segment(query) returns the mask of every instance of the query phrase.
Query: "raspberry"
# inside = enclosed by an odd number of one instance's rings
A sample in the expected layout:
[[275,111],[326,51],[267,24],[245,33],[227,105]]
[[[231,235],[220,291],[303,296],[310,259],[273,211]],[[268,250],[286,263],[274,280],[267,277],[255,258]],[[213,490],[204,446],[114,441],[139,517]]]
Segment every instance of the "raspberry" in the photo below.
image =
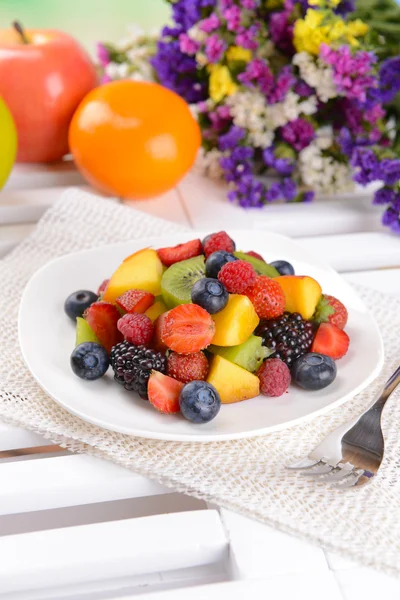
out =
[[203,248],[206,258],[214,252],[218,251],[223,250],[230,253],[233,253],[235,249],[235,243],[228,235],[225,231],[221,231],[207,236],[203,242]]
[[190,354],[179,354],[172,352],[169,356],[167,370],[168,375],[184,383],[187,383],[194,380],[205,380],[207,376],[209,368],[208,361],[203,352],[198,352]]
[[147,346],[150,344],[153,334],[153,324],[149,318],[145,315],[137,313],[130,314],[127,314],[120,318],[117,325],[118,329],[123,335],[126,341],[137,346],[143,345]]
[[254,251],[247,251],[246,254],[253,257],[258,259],[264,262],[265,262],[265,259],[258,253]]
[[282,315],[285,308],[285,295],[279,283],[275,280],[266,276],[257,276],[255,283],[245,290],[245,295],[247,295],[252,302],[258,316],[262,319],[273,319]]
[[289,368],[283,361],[278,358],[272,358],[265,361],[260,368],[257,373],[260,380],[260,388],[263,394],[272,397],[279,397],[287,390],[291,381],[291,377]]
[[257,276],[256,272],[251,264],[242,260],[238,260],[236,261],[227,263],[223,266],[218,274],[218,278],[225,286],[229,293],[242,294],[248,287],[253,285],[256,281]]

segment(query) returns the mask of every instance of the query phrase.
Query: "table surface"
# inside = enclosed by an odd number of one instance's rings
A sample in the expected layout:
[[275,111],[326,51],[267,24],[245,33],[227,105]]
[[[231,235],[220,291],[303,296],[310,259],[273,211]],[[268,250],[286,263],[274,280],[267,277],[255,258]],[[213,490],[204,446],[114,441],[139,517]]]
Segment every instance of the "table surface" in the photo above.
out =
[[[263,599],[268,592],[270,598],[288,599],[295,595],[308,600],[374,600],[379,593],[387,600],[400,598],[400,582],[376,571],[362,567],[300,540],[225,510],[217,510],[195,499],[176,494],[156,483],[110,463],[87,456],[61,452],[47,455],[42,447],[50,443],[31,433],[0,422],[0,598],[27,600],[63,597],[89,599],[132,597],[140,593],[149,598],[238,598],[247,593]],[[352,282],[365,284],[395,295],[400,295],[400,239],[385,232],[379,223],[379,209],[372,207],[369,193],[349,198],[324,199],[315,204],[271,206],[262,211],[240,209],[225,201],[225,187],[191,173],[176,189],[157,199],[133,203],[139,210],[180,223],[194,229],[210,230],[243,228],[269,230],[296,237],[298,242],[314,250]],[[20,165],[13,172],[8,184],[0,194],[0,256],[4,256],[31,231],[42,214],[69,185],[89,190],[71,164],[67,163],[51,166]],[[5,460],[1,452],[20,448],[34,448],[35,454]]]

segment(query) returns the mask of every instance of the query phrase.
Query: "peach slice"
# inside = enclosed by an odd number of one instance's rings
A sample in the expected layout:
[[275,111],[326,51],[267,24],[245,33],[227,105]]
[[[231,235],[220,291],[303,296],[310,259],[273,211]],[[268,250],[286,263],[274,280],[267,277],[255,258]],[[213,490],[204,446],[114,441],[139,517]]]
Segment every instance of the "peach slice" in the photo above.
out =
[[211,343],[218,346],[235,346],[244,342],[253,333],[259,322],[259,318],[256,313],[252,303],[247,296],[232,294],[229,297],[228,303],[224,309],[216,314],[212,315],[216,328],[214,336]]
[[313,315],[322,293],[321,285],[314,279],[308,276],[287,275],[276,278],[284,292],[286,301],[285,310],[293,313],[294,312],[300,313],[304,319],[310,319]]
[[206,381],[213,385],[217,390],[221,398],[221,403],[226,404],[238,402],[258,396],[260,392],[260,382],[258,377],[243,368],[228,360],[220,356],[216,355],[212,359],[208,376]]
[[131,289],[140,289],[151,293],[155,296],[159,295],[161,291],[160,287],[163,270],[163,266],[155,250],[149,248],[145,248],[133,254],[125,259],[111,277],[104,294],[104,301],[111,302],[115,302],[116,298],[120,296],[125,292]]

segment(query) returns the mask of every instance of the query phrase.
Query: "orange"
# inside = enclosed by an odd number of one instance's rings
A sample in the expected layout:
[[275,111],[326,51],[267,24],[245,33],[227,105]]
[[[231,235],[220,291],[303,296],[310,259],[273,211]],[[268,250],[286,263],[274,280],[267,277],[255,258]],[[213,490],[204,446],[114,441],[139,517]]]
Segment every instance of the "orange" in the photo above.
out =
[[200,129],[185,101],[175,93],[155,83],[120,80],[103,85],[93,90],[84,98],[74,115],[69,130],[69,143],[76,165],[89,183],[104,193],[128,199],[144,199],[162,194],[175,186],[193,165],[201,142]]

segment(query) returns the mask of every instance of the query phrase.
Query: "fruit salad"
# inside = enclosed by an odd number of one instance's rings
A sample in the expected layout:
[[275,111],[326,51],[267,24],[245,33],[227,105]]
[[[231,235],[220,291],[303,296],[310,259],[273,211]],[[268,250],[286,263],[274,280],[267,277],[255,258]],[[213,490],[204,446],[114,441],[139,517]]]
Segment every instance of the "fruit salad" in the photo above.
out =
[[255,251],[238,251],[232,238],[224,230],[172,247],[141,250],[127,257],[112,275],[101,283],[97,291],[81,290],[71,294],[65,301],[65,313],[76,324],[76,344],[70,359],[72,371],[82,379],[92,381],[104,376],[111,366],[116,384],[148,401],[161,414],[176,414],[196,424],[206,423],[217,417],[222,405],[248,400],[261,394],[267,397],[282,397],[292,385],[311,391],[318,391],[332,384],[337,374],[337,361],[346,355],[350,341],[345,329],[349,313],[340,300],[323,292],[318,282],[310,276],[295,273],[293,265],[283,259],[268,263]]

